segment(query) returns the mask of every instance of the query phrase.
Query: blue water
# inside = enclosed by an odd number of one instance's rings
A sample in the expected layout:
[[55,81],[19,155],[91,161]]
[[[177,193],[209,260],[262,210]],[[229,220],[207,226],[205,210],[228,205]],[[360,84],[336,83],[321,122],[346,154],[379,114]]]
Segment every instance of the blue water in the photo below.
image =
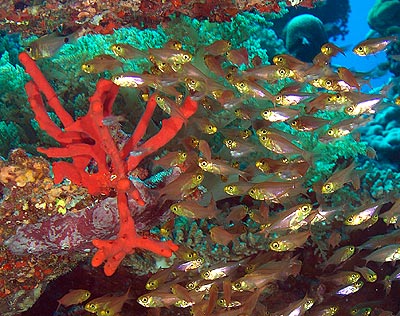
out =
[[[385,52],[382,52],[373,56],[360,57],[351,52],[354,46],[359,42],[365,39],[371,30],[367,22],[368,14],[370,10],[375,2],[375,0],[350,0],[351,12],[349,18],[348,25],[349,33],[344,40],[338,40],[335,42],[338,46],[346,48],[346,56],[339,55],[333,59],[333,64],[343,66],[355,71],[361,71],[363,72],[371,70],[376,67],[381,63],[386,61],[387,59]],[[384,77],[371,80],[371,86],[376,87],[385,84],[391,75],[388,72]]]

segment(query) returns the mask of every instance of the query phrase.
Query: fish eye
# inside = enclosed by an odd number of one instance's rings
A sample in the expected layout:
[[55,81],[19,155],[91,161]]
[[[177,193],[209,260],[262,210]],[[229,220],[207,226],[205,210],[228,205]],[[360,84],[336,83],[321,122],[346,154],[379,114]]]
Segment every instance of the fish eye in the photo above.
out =
[[175,206],[171,206],[171,210],[174,212],[178,210],[178,207],[174,205]]
[[359,51],[363,51],[363,47],[362,46],[358,46],[360,47],[357,47],[358,52]]
[[278,73],[281,75],[285,75],[286,74],[286,70],[282,68],[278,70]]
[[356,279],[358,276],[358,274],[356,273],[354,273],[350,276],[354,279]]
[[353,217],[351,215],[347,220],[348,222],[352,222],[353,221]]
[[148,301],[148,297],[146,296],[144,298],[143,296],[141,300],[143,303],[147,303]]
[[304,205],[302,208],[303,211],[307,211],[309,209],[308,205]]
[[327,183],[323,186],[323,190],[327,193],[329,193],[333,192],[333,185],[330,181],[329,183]]
[[193,259],[194,255],[194,253],[193,252],[189,252],[187,255],[188,260],[189,259]]
[[190,56],[186,54],[184,54],[183,57],[184,60],[189,60],[190,58]]
[[280,95],[276,96],[275,100],[276,98],[276,101],[279,101],[283,98],[281,97],[283,96]]
[[210,271],[206,271],[203,273],[203,277],[208,278],[210,275]]
[[334,133],[333,129],[329,129],[327,133],[329,136],[332,136]]
[[332,85],[332,81],[330,80],[326,80],[325,83],[325,85],[330,86]]
[[194,281],[193,281],[189,283],[188,283],[186,287],[189,289],[194,289],[196,285]]
[[242,287],[240,282],[236,282],[235,281],[234,286],[236,289],[241,289]]
[[355,247],[354,246],[350,246],[349,249],[350,251],[354,251],[355,249]]
[[279,247],[279,243],[277,242],[272,242],[271,244],[271,248],[276,249],[280,248]]
[[298,123],[298,121],[296,120],[292,121],[291,124],[292,126],[296,126]]
[[199,181],[203,179],[203,176],[201,175],[197,175],[196,177],[196,181],[197,180]]
[[32,51],[32,47],[28,46],[27,48],[26,46],[26,51],[29,53],[33,52]]
[[225,304],[225,299],[221,298],[217,300],[217,304],[220,305],[220,306]]

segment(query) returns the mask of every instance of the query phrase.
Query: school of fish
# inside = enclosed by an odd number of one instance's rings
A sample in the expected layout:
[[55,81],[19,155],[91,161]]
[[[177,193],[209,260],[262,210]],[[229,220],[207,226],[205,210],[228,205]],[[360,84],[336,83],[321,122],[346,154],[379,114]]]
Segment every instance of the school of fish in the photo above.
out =
[[[80,68],[87,73],[112,72],[112,81],[124,89],[138,89],[144,101],[154,92],[161,116],[183,116],[179,109],[182,101],[187,95],[197,100],[200,107],[196,115],[187,122],[184,130],[170,147],[153,159],[154,168],[179,168],[181,175],[173,182],[159,190],[162,202],[170,201],[172,215],[209,221],[209,242],[228,247],[243,234],[251,233],[262,238],[266,246],[258,252],[234,261],[209,263],[200,252],[181,245],[172,265],[152,275],[145,286],[148,292],[137,299],[138,304],[158,311],[152,315],[163,315],[164,307],[188,308],[194,316],[223,315],[325,316],[333,315],[395,315],[377,303],[361,299],[346,299],[362,292],[367,283],[379,283],[383,296],[390,295],[393,282],[400,280],[400,269],[394,265],[400,256],[400,200],[392,197],[377,201],[364,201],[355,207],[343,201],[340,206],[333,204],[330,198],[342,190],[359,191],[361,179],[366,171],[359,169],[356,158],[338,157],[330,175],[311,184],[305,180],[309,171],[315,168],[321,158],[320,146],[359,141],[359,135],[355,130],[372,119],[374,113],[388,106],[397,106],[395,100],[388,100],[385,89],[376,95],[362,91],[370,84],[368,75],[332,64],[332,58],[339,54],[356,54],[363,57],[380,53],[392,42],[399,41],[396,36],[362,40],[350,53],[332,43],[325,43],[312,63],[306,63],[288,54],[273,56],[271,65],[263,65],[257,55],[250,60],[246,48],[232,48],[230,41],[222,39],[194,51],[175,40],[168,41],[163,47],[140,50],[126,43],[115,43],[110,48],[114,55],[104,53],[84,62]],[[85,305],[86,310],[97,315],[118,315],[128,298],[129,290],[123,297],[107,296],[92,300]],[[368,238],[363,244],[354,244],[349,236],[352,232],[366,230],[380,221],[388,226],[386,233]],[[283,284],[297,278],[312,278],[313,287],[297,290],[297,297],[285,293]],[[124,60],[145,59],[150,67],[142,73],[124,70]],[[66,299],[60,299],[60,304],[78,304],[89,297],[85,290],[76,290]],[[328,245],[323,255],[306,258],[299,248],[318,249],[323,242]],[[174,222],[174,217],[158,229],[162,238],[173,238]],[[388,276],[376,271],[377,267],[394,263]],[[324,230],[323,239],[317,231],[333,225],[340,228],[333,231]],[[119,124],[125,118],[109,117],[110,125]],[[373,160],[376,154],[372,148],[366,148],[365,155]],[[29,48],[38,56],[45,56],[34,46]],[[309,269],[318,271],[318,275],[306,275]],[[230,205],[223,208],[222,200]]]

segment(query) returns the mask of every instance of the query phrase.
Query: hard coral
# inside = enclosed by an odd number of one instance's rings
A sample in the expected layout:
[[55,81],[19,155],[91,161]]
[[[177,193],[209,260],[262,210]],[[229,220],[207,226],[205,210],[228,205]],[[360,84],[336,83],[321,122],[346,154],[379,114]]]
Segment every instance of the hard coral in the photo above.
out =
[[303,61],[310,62],[319,52],[322,45],[328,41],[327,35],[324,29],[324,25],[320,19],[310,14],[303,14],[293,18],[286,26],[284,31],[286,47],[291,54]]
[[[0,261],[0,315],[10,315],[8,308],[12,306],[14,312],[21,312],[29,308],[38,298],[48,282],[73,268],[76,262],[82,259],[82,253],[75,253],[65,257],[45,252],[39,257],[24,251],[24,256],[20,256],[6,247],[6,240],[15,236],[18,228],[33,226],[40,222],[48,222],[59,213],[57,202],[61,200],[65,202],[64,206],[72,214],[75,206],[82,207],[88,204],[86,190],[69,183],[64,183],[60,185],[55,185],[50,175],[50,165],[43,157],[33,157],[28,155],[21,149],[17,149],[10,152],[8,159],[0,162],[0,190],[1,194],[0,215]],[[49,227],[45,236],[51,235]]]
[[387,1],[377,0],[371,9],[368,14],[368,23],[370,27],[374,30],[378,32],[383,36],[397,34],[400,27],[400,23],[398,17],[400,13],[400,4],[398,1],[392,0]]

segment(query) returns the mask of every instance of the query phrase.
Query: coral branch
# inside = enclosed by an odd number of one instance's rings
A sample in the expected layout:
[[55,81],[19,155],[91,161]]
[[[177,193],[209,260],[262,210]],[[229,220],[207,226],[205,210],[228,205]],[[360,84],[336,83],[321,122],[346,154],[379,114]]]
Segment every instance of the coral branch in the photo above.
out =
[[20,62],[25,66],[26,71],[32,78],[34,82],[38,88],[44,95],[50,106],[54,111],[60,119],[65,128],[75,123],[70,114],[64,109],[59,100],[54,90],[48,82],[36,64],[26,52],[19,53],[19,58]]
[[[108,194],[113,190],[117,190],[117,200],[120,228],[116,239],[108,240],[93,239],[93,245],[99,249],[92,259],[92,265],[96,267],[105,262],[104,270],[106,275],[112,275],[125,256],[134,252],[136,248],[148,250],[160,255],[168,257],[179,248],[172,241],[160,242],[139,236],[136,232],[135,223],[130,213],[128,202],[128,195],[133,198],[138,206],[142,206],[146,204],[138,190],[128,178],[128,172],[136,168],[143,158],[156,151],[176,136],[186,119],[193,115],[197,109],[197,103],[188,97],[181,108],[184,117],[171,117],[163,121],[160,131],[155,135],[139,146],[137,145],[145,133],[154,111],[156,104],[154,97],[150,97],[147,107],[134,132],[122,150],[119,150],[107,125],[103,123],[105,117],[112,115],[112,108],[119,89],[115,84],[108,80],[100,79],[97,84],[95,94],[89,99],[90,104],[87,114],[74,121],[62,106],[54,91],[32,59],[25,53],[20,53],[19,58],[34,81],[26,85],[27,94],[39,126],[60,143],[61,148],[38,148],[38,150],[50,157],[57,158],[68,157],[72,158],[72,163],[63,161],[53,162],[53,169],[55,182],[60,182],[65,178],[69,178],[73,183],[85,186],[90,194]],[[60,128],[50,119],[41,96],[40,91],[44,94],[49,105],[56,113],[64,125],[64,129]],[[132,150],[139,150],[140,155],[130,155]]]
[[152,95],[149,99],[145,111],[136,127],[134,132],[130,138],[125,145],[122,151],[122,156],[124,159],[128,157],[129,153],[135,148],[144,135],[157,105],[155,99],[155,95]]
[[180,109],[181,113],[183,114],[183,118],[179,116],[169,118],[162,121],[162,125],[161,130],[157,134],[152,137],[139,147],[139,152],[141,148],[145,148],[140,155],[134,156],[130,156],[128,159],[128,169],[131,170],[135,168],[140,162],[144,158],[163,146],[176,136],[177,133],[181,128],[184,123],[184,118],[186,119],[192,116],[197,110],[197,102],[193,101],[190,97],[187,97],[183,105]]
[[116,239],[112,240],[93,240],[93,245],[98,248],[98,250],[92,259],[92,264],[95,268],[105,262],[104,269],[105,274],[109,276],[113,274],[125,256],[134,252],[135,248],[139,248],[149,250],[161,256],[170,257],[173,251],[177,251],[178,247],[171,241],[162,242],[149,239],[138,235],[135,231],[135,226],[134,221],[130,215],[126,193],[122,191],[119,191],[117,197],[118,207],[120,218],[120,230]]

